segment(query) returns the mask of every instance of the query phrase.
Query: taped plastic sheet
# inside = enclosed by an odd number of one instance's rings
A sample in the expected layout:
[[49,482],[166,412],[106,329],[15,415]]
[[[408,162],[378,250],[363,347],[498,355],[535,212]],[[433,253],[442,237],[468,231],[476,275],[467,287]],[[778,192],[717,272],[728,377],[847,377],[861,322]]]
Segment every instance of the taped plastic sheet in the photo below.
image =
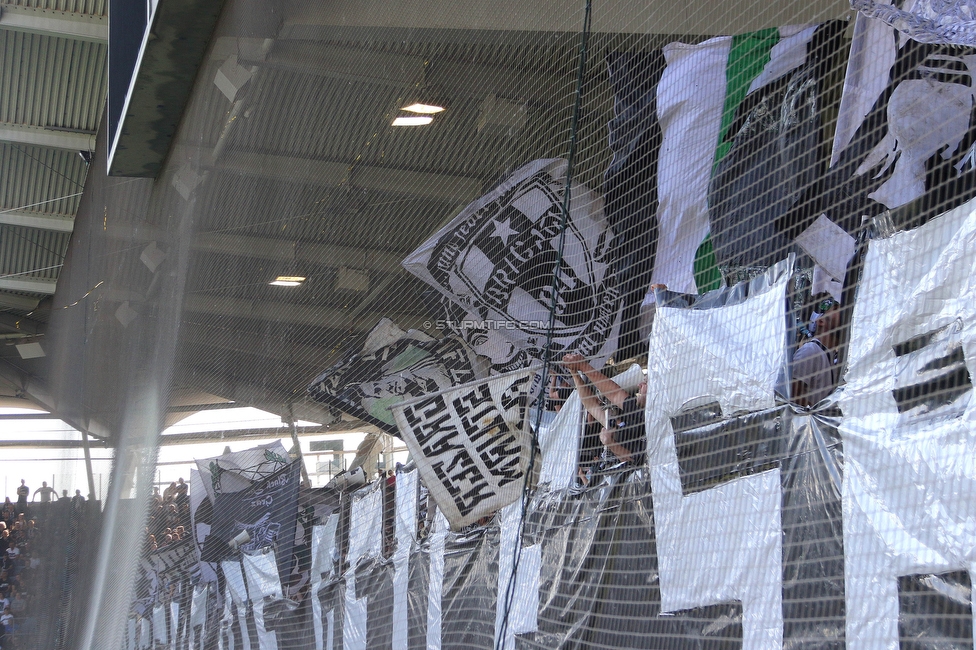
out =
[[430,580],[430,555],[425,548],[412,553],[409,562],[409,580],[407,612],[408,647],[412,650],[424,650],[427,646],[428,615]]
[[[607,476],[596,486],[578,494],[536,493],[528,509],[525,543],[539,545],[541,556],[540,602],[537,631],[517,636],[516,648],[587,647],[670,647],[678,641],[682,647],[737,650],[742,647],[742,604],[734,601],[662,615],[657,536],[648,469]],[[773,465],[778,466],[782,484],[771,491],[782,500],[782,604],[785,646],[805,649],[844,650],[844,572],[840,494],[842,459],[835,419],[821,413],[794,415],[790,407],[780,407],[740,417],[746,430],[736,436],[710,425],[684,431],[678,444],[684,490],[693,494]],[[756,444],[759,429],[766,432],[766,444]],[[749,573],[764,569],[751,566],[741,580],[749,581]]]
[[140,650],[151,648],[152,643],[151,624],[149,617],[142,617],[139,621],[139,646]]
[[600,486],[573,497],[552,493],[533,500],[529,508],[525,542],[540,545],[541,562],[540,601],[537,632],[518,635],[515,648],[626,648],[673,647],[677,641],[682,647],[715,650],[739,650],[741,643],[741,608],[735,603],[661,616],[650,487],[646,469],[637,469],[610,475]]
[[495,647],[499,650],[514,650],[515,635],[536,631],[539,602],[539,575],[541,568],[541,548],[538,544],[526,547],[522,545],[521,530],[522,500],[503,509],[499,514],[500,522],[500,545],[498,563],[498,580],[495,628]]
[[541,470],[539,480],[540,489],[561,489],[567,487],[575,480],[582,426],[582,403],[577,392],[573,391],[562,407],[549,424],[539,428],[538,437],[541,453]]
[[346,584],[343,578],[325,583],[318,592],[317,597],[322,614],[322,627],[320,635],[316,637],[316,644],[321,643],[324,650],[331,650],[343,647],[343,620],[345,604]]
[[136,618],[129,618],[127,621],[126,650],[136,650],[138,640],[137,635],[137,622]]
[[[381,484],[378,483],[353,495],[350,516],[348,561],[353,570],[366,559],[379,557],[382,551],[382,495]],[[368,598],[357,593],[357,584],[355,578],[347,576],[343,628],[343,650],[358,650],[367,648],[368,618]]]
[[782,409],[786,456],[780,466],[782,485],[784,646],[809,650],[845,650],[844,546],[841,495],[844,457],[838,427],[840,418],[836,406],[812,413],[794,413],[791,407]]
[[366,649],[371,650],[386,650],[391,647],[393,634],[393,569],[392,562],[380,559],[371,559],[360,563],[354,573],[356,585],[355,589],[357,598],[366,604]]
[[268,552],[251,555],[246,554],[242,555],[242,562],[247,582],[247,587],[258,637],[260,650],[277,650],[278,646],[277,635],[269,625],[269,618],[265,613],[269,605],[284,598],[279,577],[277,563],[273,551]]
[[170,649],[175,650],[179,641],[179,633],[178,635],[180,608],[178,602],[171,602],[169,605],[169,629]]
[[[251,635],[250,631],[253,621],[248,614],[248,595],[243,574],[240,563],[236,561],[226,561],[219,563],[224,576],[227,593],[229,597],[225,602],[225,621],[228,625],[221,624],[225,634],[220,635],[228,640],[223,650],[235,650],[239,647],[243,650],[251,650]],[[236,621],[232,613],[229,622],[226,616],[229,605],[233,605],[233,610],[236,615]]]
[[445,545],[449,527],[447,520],[438,510],[436,514],[430,537],[429,548],[429,581],[427,619],[427,647],[431,650],[440,650],[442,646],[441,642],[442,634],[442,597],[444,586],[445,564]]
[[493,519],[487,526],[455,533],[449,533],[446,542],[444,556],[444,577],[442,599],[441,639],[444,648],[487,648],[494,647],[497,598],[498,557],[499,549],[499,528]]
[[[843,497],[848,647],[853,650],[897,646],[900,626],[910,629],[900,608],[900,587],[905,577],[947,584],[943,574],[960,571],[972,573],[976,562],[976,400],[972,399],[972,365],[976,350],[976,204],[973,200],[915,229],[871,242],[865,257],[861,286],[853,314],[847,386],[838,402],[844,414],[841,429],[847,462],[844,478]],[[915,639],[916,647],[944,647],[923,636]]]
[[773,408],[775,387],[785,372],[786,283],[790,261],[767,272],[764,287],[751,283],[748,297],[740,302],[699,309],[659,308],[650,342],[648,385],[659,388],[649,392],[645,411],[659,557],[662,611],[671,612],[722,603],[741,602],[744,649],[778,650],[783,645],[780,470],[777,466],[685,496],[675,434],[685,421],[703,412],[718,419],[734,413]]
[[198,585],[193,588],[189,621],[188,638],[189,636],[188,646],[189,650],[196,650],[203,647],[203,639],[206,639],[207,629],[206,625],[207,619],[208,602],[210,591],[209,584]]
[[409,584],[409,560],[416,543],[418,503],[419,471],[415,469],[411,471],[399,472],[396,477],[395,533],[396,545],[393,557],[394,574],[393,579],[392,647],[396,650],[409,648],[408,604]]
[[760,410],[773,407],[775,387],[782,384],[786,363],[786,287],[793,266],[791,258],[779,263],[751,281],[705,294],[690,308],[659,306],[651,339],[648,366],[648,385],[655,387],[648,396],[649,459],[667,450],[655,450],[656,444],[665,443],[669,436],[653,435],[654,426],[663,424],[686,406],[701,400],[717,402],[723,414]]
[[377,557],[381,555],[383,546],[383,523],[382,482],[378,482],[354,494],[350,513],[348,559],[350,566],[355,566],[363,557]]
[[152,622],[153,642],[156,644],[162,644],[164,645],[168,643],[166,608],[161,603],[153,608],[152,617]]
[[318,594],[323,584],[323,580],[331,578],[334,572],[334,562],[333,555],[335,547],[335,535],[339,517],[337,513],[328,517],[325,525],[312,527],[312,553],[310,573],[310,585],[312,618],[316,650],[323,650],[323,626],[321,602]]
[[235,621],[235,615],[236,607],[232,600],[229,588],[225,590],[218,632],[218,650],[234,650],[236,646]]

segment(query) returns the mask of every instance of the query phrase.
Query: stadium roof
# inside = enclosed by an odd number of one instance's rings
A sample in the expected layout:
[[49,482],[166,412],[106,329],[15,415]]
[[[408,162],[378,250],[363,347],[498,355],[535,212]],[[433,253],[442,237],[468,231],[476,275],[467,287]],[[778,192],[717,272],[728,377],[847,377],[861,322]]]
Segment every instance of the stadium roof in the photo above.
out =
[[[164,126],[147,119],[131,129],[165,157],[144,162],[139,174],[108,158],[108,137],[103,128],[94,144],[106,100],[106,9],[104,1],[0,7],[3,64],[0,68],[0,290],[3,396],[28,396],[94,435],[110,436],[122,427],[123,402],[133,400],[131,389],[157,370],[179,408],[229,400],[321,422],[335,421],[338,415],[304,399],[307,382],[361,339],[384,315],[403,327],[418,327],[425,320],[421,286],[400,268],[402,258],[468,203],[528,159],[566,155],[575,90],[584,4],[490,3],[458,12],[456,3],[433,2],[420,14],[409,4],[386,4],[380,17],[371,2],[307,3],[229,2],[200,61],[170,64],[191,92],[176,121]],[[719,12],[702,0],[701,11],[623,2],[595,18],[589,74],[579,133],[587,164],[578,170],[578,179],[597,188],[609,160],[605,128],[613,109],[602,53],[615,49],[648,50],[664,44],[655,34],[687,34],[689,39],[762,27],[749,11]],[[431,127],[399,129],[390,124],[400,108],[418,100],[447,107]],[[848,3],[825,1],[806,5],[810,22],[846,15]],[[293,292],[267,285],[275,275],[306,275],[307,283]],[[12,343],[36,343],[55,359],[25,359]],[[162,114],[172,88],[157,87]],[[173,7],[199,8],[203,1],[180,0]],[[95,149],[91,170],[79,153]],[[61,324],[49,332],[52,305]]]

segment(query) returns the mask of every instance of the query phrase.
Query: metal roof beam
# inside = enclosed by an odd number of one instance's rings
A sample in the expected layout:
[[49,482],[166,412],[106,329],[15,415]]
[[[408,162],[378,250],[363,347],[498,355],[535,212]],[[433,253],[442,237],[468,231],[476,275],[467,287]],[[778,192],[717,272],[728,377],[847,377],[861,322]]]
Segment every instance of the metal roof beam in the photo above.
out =
[[85,151],[93,151],[95,147],[95,134],[57,130],[27,125],[4,123],[0,123],[0,141],[68,150],[76,152]]
[[61,232],[72,232],[74,227],[74,217],[66,214],[40,213],[13,209],[6,209],[0,208],[0,224],[19,226]]
[[[364,313],[349,319],[348,311],[318,306],[268,302],[259,300],[247,300],[228,297],[202,294],[192,294],[186,297],[185,306],[186,311],[228,317],[250,319],[364,333],[370,331],[381,318],[388,317],[405,329],[422,327],[423,317],[411,314]],[[226,395],[220,395],[232,399]]]
[[[241,379],[196,366],[193,370],[192,375],[195,386],[203,389],[210,393],[232,400],[240,406],[251,406],[286,418],[289,413],[288,404],[291,400],[291,414],[298,420],[305,420],[338,427],[344,423],[336,419],[328,407],[305,397],[303,393],[298,396],[287,392],[272,389],[267,386],[253,384]],[[363,423],[361,431],[375,430],[375,426]]]
[[226,154],[214,167],[223,171],[294,183],[308,183],[323,186],[337,186],[346,182],[352,187],[366,190],[400,194],[448,202],[470,201],[481,194],[481,179],[373,166],[354,166],[349,163],[311,160],[275,155],[248,153],[234,151]]
[[56,287],[56,280],[52,280],[21,276],[0,276],[0,290],[13,291],[38,294],[54,295]]
[[280,261],[306,261],[321,265],[338,268],[346,266],[354,268],[390,273],[398,273],[401,269],[402,254],[397,254],[371,249],[360,249],[340,245],[297,242],[259,237],[251,237],[215,232],[196,234],[192,246],[196,252],[217,253]]
[[4,291],[0,291],[0,307],[20,310],[25,311],[31,311],[37,308],[40,302],[39,298],[31,297],[8,293]]
[[73,39],[108,43],[108,23],[107,16],[99,16],[66,12],[47,9],[27,7],[4,3],[0,3],[0,28]]

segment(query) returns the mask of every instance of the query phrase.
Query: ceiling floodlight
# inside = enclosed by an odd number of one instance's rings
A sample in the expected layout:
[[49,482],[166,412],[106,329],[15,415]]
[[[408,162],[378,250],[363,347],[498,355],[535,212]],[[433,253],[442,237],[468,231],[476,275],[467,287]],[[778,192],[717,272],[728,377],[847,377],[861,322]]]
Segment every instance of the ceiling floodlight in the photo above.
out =
[[441,106],[419,103],[415,103],[403,108],[402,110],[414,113],[425,114],[435,114],[443,111],[446,109]]
[[430,124],[433,120],[433,117],[429,116],[421,116],[400,116],[394,119],[391,126],[418,126]]
[[306,279],[306,277],[300,276],[278,276],[275,280],[269,283],[272,286],[296,287],[301,285]]

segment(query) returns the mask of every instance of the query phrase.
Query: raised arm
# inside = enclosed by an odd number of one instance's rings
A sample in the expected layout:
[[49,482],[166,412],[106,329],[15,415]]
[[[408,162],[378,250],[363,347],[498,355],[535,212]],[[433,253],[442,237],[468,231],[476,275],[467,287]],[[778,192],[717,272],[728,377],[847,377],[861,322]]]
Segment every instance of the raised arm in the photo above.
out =
[[[613,405],[621,409],[628,396],[627,392],[614,381],[592,366],[583,356],[576,353],[571,353],[564,356],[563,363],[574,375],[574,382],[576,373],[582,373],[589,381],[593,385],[594,389]],[[599,417],[597,421],[604,421]]]
[[584,381],[579,372],[571,368],[569,370],[576,389],[581,399],[582,404],[591,417],[605,426],[606,422],[606,416],[599,399],[597,395],[591,390],[589,385]]

